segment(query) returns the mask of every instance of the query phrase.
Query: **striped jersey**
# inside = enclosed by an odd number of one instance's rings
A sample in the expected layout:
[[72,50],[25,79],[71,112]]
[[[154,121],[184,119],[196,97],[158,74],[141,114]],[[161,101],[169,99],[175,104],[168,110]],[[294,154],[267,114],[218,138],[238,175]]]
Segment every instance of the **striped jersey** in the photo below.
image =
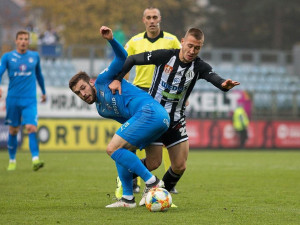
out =
[[[173,35],[167,32],[161,31],[157,38],[152,39],[148,37],[146,32],[140,33],[134,36],[129,40],[125,46],[125,50],[128,52],[128,56],[145,52],[150,51],[161,49],[180,49],[180,43],[177,38]],[[136,75],[133,82],[134,85],[145,88],[150,88],[152,80],[155,67],[154,65],[141,65],[136,67]]]
[[172,50],[158,50],[150,52],[147,52],[131,56],[127,58],[120,76],[124,75],[131,69],[133,65],[155,64],[155,69],[153,79],[149,94],[164,107],[170,116],[171,122],[178,121],[184,116],[185,106],[186,102],[198,79],[204,79],[211,83],[222,91],[229,91],[221,86],[221,85],[225,80],[212,71],[212,67],[198,57],[193,61],[189,63],[183,63],[179,58],[180,49],[174,49]]

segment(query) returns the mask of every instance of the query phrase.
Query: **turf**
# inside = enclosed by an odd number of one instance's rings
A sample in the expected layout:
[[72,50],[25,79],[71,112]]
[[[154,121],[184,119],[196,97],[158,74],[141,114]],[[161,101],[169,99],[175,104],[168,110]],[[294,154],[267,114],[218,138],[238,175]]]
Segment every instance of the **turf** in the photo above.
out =
[[[103,152],[42,152],[41,157],[46,163],[44,168],[36,172],[32,171],[29,152],[19,152],[17,156],[17,170],[12,172],[5,171],[8,161],[7,153],[1,150],[0,155],[0,224],[101,224],[105,225],[114,224],[144,224],[148,225],[173,224],[204,224],[253,225],[258,224],[265,225],[300,224],[300,151],[201,151],[190,151],[186,172],[177,186],[179,194],[173,196],[174,203],[180,207],[164,213],[150,213],[143,207],[138,207],[134,209],[106,209],[104,205],[111,204],[115,185],[116,170],[113,161]],[[155,174],[162,178],[163,168],[159,168]],[[138,193],[136,197],[137,202],[141,199]]]

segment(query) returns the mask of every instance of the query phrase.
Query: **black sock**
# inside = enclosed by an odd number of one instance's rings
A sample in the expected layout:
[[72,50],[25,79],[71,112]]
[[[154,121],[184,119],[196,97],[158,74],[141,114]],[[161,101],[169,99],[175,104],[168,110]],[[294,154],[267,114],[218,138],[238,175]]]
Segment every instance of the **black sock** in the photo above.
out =
[[[142,160],[141,158],[141,161],[145,166],[147,168],[145,159],[147,158],[143,158]],[[133,173],[133,179],[137,178],[139,176],[137,174]]]
[[172,171],[171,166],[165,174],[162,180],[164,181],[165,189],[169,191],[174,187],[175,187],[177,183],[180,179],[182,175],[180,175],[176,174]]

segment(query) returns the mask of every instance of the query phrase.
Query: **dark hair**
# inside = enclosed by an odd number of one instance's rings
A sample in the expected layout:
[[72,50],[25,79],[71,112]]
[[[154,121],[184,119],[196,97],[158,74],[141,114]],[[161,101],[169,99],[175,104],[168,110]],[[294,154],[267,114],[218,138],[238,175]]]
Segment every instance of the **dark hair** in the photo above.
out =
[[186,32],[185,36],[186,38],[189,34],[190,35],[194,37],[198,40],[199,40],[203,39],[204,35],[204,34],[201,29],[195,28],[191,28]]
[[16,41],[19,35],[21,35],[25,34],[28,35],[29,38],[29,32],[25,30],[21,30],[17,32],[16,35]]
[[73,87],[77,84],[79,80],[83,80],[87,82],[88,84],[90,80],[90,79],[89,75],[85,72],[83,71],[81,71],[79,72],[72,77],[69,82],[69,88],[72,90]]

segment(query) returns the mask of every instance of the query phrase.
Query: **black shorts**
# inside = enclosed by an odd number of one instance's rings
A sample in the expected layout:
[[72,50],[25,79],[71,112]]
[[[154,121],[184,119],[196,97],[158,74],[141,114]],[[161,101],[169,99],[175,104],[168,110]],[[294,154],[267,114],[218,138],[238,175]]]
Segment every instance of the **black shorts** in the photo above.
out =
[[165,145],[166,148],[172,147],[178,144],[187,140],[188,140],[188,137],[186,129],[186,124],[185,117],[182,117],[180,120],[175,122],[171,123],[169,129],[158,139],[153,143],[151,144],[156,145]]

